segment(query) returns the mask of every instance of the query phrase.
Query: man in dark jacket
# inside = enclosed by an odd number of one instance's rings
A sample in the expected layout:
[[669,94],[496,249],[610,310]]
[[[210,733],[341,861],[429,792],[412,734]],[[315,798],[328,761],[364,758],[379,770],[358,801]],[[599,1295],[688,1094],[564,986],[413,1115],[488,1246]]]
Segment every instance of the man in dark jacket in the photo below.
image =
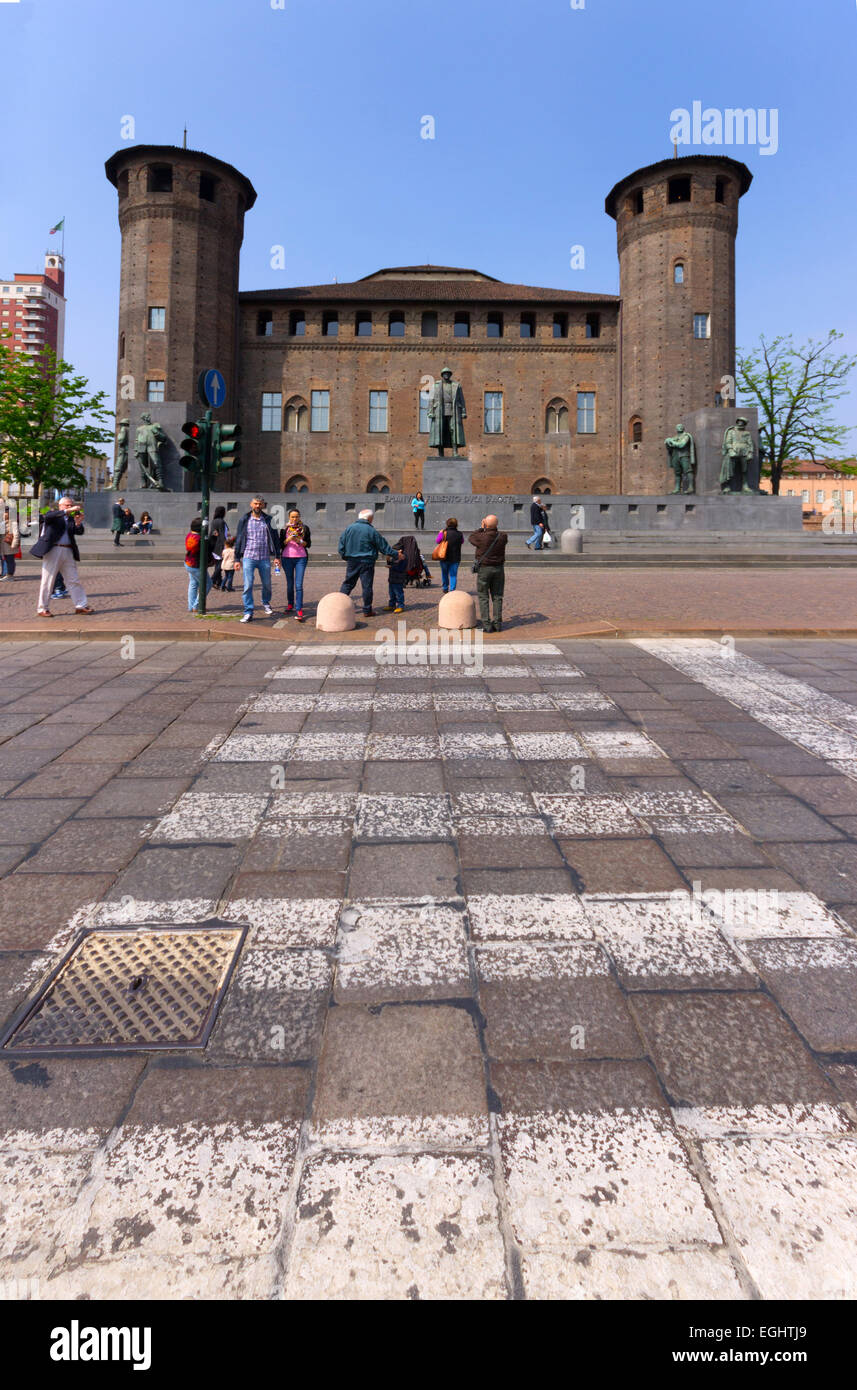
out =
[[272,615],[271,600],[271,559],[279,556],[278,536],[271,519],[265,511],[266,501],[255,496],[251,503],[251,510],[241,518],[238,525],[234,551],[235,558],[243,572],[243,598],[244,614],[240,622],[248,623],[252,620],[254,611],[253,588],[254,573],[258,570],[261,582],[263,610],[268,615]]
[[546,510],[542,507],[539,495],[532,496],[530,523],[534,528],[532,536],[526,542],[527,548],[532,544],[537,551],[541,551],[545,532],[548,527],[548,518]]
[[[498,530],[499,523],[497,516],[492,514],[483,519],[481,529],[470,534],[467,541],[475,547],[477,562],[479,566],[477,574],[477,591],[483,632],[500,632],[502,628],[502,617],[505,576],[505,554],[508,538],[507,534]],[[489,610],[493,599],[493,621]]]
[[112,506],[112,517],[111,530],[113,534],[113,542],[116,547],[119,547],[121,543],[121,535],[125,529],[124,522],[124,517],[125,501],[124,497],[120,497]]
[[350,595],[359,579],[361,584],[364,616],[374,616],[373,599],[374,569],[379,554],[401,558],[402,552],[393,549],[373,526],[373,512],[368,508],[358,513],[358,520],[347,527],[340,537],[338,547],[340,557],[346,561],[346,575],[339,591]]
[[90,614],[94,611],[88,604],[86,595],[78,577],[76,563],[80,557],[75,537],[83,534],[82,511],[78,503],[68,497],[62,497],[56,508],[45,515],[41,534],[29,553],[43,560],[37,612],[40,617],[52,617],[48,605],[58,574],[62,575],[71,593],[77,614]]

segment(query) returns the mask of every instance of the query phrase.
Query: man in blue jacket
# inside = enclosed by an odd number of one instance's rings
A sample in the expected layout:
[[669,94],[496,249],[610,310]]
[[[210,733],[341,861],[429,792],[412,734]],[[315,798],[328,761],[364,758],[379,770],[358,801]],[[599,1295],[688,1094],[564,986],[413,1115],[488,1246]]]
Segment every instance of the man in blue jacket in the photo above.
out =
[[358,520],[347,527],[340,537],[338,548],[340,557],[346,561],[346,575],[339,592],[350,595],[359,578],[361,584],[364,616],[374,616],[373,598],[374,569],[379,553],[399,558],[403,552],[393,549],[373,526],[373,513],[371,509],[364,509],[358,515]]
[[234,550],[235,560],[243,572],[243,602],[244,612],[241,623],[252,622],[254,610],[253,588],[254,574],[258,570],[261,582],[263,610],[267,615],[271,615],[271,560],[279,557],[280,551],[278,534],[274,530],[272,520],[265,511],[266,501],[255,496],[251,502],[251,510],[241,518],[238,524]]

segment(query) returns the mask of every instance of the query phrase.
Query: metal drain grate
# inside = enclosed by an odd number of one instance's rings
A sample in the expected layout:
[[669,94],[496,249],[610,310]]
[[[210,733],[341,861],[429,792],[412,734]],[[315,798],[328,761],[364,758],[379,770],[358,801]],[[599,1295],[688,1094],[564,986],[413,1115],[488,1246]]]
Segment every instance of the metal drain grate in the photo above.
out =
[[125,927],[86,930],[4,1036],[0,1049],[5,1054],[47,1055],[59,1053],[201,1048],[205,1047],[248,928],[211,924],[189,927],[147,928]]

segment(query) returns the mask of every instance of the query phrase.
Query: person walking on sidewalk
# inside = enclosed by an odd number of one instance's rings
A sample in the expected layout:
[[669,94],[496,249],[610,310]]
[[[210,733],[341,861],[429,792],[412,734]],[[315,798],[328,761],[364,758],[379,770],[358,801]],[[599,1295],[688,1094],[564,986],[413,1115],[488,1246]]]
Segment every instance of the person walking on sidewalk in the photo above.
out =
[[532,496],[530,523],[533,527],[533,533],[526,543],[528,548],[533,544],[535,551],[541,551],[545,534],[548,527],[548,518],[546,510],[542,507],[539,495]]
[[113,540],[114,546],[119,547],[121,543],[121,537],[125,528],[125,501],[124,497],[120,497],[112,506],[112,514],[111,531],[113,535]]
[[250,510],[238,523],[234,553],[237,568],[241,568],[243,575],[243,602],[244,612],[241,623],[248,623],[253,620],[254,610],[253,588],[254,576],[257,571],[261,582],[263,611],[268,615],[272,615],[271,563],[273,558],[279,573],[279,538],[269,515],[265,511],[266,501],[259,497],[253,497]]
[[[476,557],[474,568],[477,573],[477,592],[483,631],[487,633],[502,631],[503,600],[505,581],[505,554],[508,538],[507,533],[498,531],[499,522],[496,515],[491,514],[484,518],[480,529],[470,534],[467,541],[475,547]],[[491,612],[491,601],[493,601],[493,622]]]
[[212,587],[219,590],[222,585],[222,554],[224,541],[228,535],[228,529],[226,521],[226,509],[222,504],[215,508],[213,517],[210,523],[208,532],[210,553],[214,563],[212,574]]
[[84,533],[81,508],[71,497],[62,497],[55,508],[46,514],[40,536],[29,552],[34,556],[43,559],[37,613],[39,617],[52,617],[48,605],[58,575],[62,576],[73,598],[76,613],[89,615],[94,611],[88,604],[87,597],[78,577],[77,564],[80,558],[76,537]]
[[357,521],[348,526],[339,538],[338,549],[339,555],[346,563],[346,574],[340,589],[341,593],[350,594],[359,580],[361,584],[364,616],[374,616],[373,601],[374,569],[379,554],[401,558],[402,552],[392,548],[373,525],[374,512],[370,509],[364,509],[359,512]]
[[[195,612],[199,601],[199,567],[202,524],[201,518],[196,517],[191,521],[188,534],[185,539],[185,565],[188,575],[188,612]],[[212,575],[206,567],[206,596],[210,591],[212,584]]]
[[285,529],[280,535],[282,550],[281,560],[287,583],[287,599],[286,616],[294,612],[297,622],[304,622],[303,605],[303,580],[308,561],[308,552],[311,546],[311,534],[310,527],[302,521],[299,509],[293,509],[289,512],[288,523]]
[[0,521],[0,580],[12,580],[15,574],[16,562],[20,548],[20,534],[15,512],[7,508]]
[[415,529],[424,529],[425,525],[425,500],[421,491],[417,491],[411,502],[414,518]]
[[438,534],[436,548],[433,557],[437,554],[441,570],[443,594],[454,591],[457,585],[457,575],[461,557],[461,551],[464,538],[458,527],[457,517],[449,517],[446,522],[445,529]]

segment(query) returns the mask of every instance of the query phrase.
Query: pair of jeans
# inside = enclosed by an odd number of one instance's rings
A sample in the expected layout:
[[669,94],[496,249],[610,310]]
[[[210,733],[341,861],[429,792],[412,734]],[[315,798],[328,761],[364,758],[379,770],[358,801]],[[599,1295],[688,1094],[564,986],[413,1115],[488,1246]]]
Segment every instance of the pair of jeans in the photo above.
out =
[[[194,611],[197,606],[199,598],[199,572],[198,567],[194,567],[186,566],[188,577],[188,611]],[[210,592],[212,585],[212,575],[206,570],[206,595]]]
[[502,622],[503,599],[505,580],[505,566],[489,566],[482,563],[477,574],[477,592],[481,619],[483,627],[492,621],[490,609],[493,600],[493,621]]
[[389,583],[389,601],[391,606],[395,608],[404,608],[404,586],[400,583],[396,583],[391,580]]
[[4,555],[2,558],[2,573],[10,577],[14,576],[16,568],[16,559],[11,555]]
[[535,542],[534,546],[535,550],[541,550],[544,533],[544,528],[538,523],[534,528],[532,536],[526,542],[528,546]]
[[303,608],[303,580],[308,560],[308,556],[296,557],[283,556],[281,563],[285,574],[287,586],[287,602],[289,607],[294,607],[301,612]]
[[425,510],[415,510],[414,515],[415,529],[424,529],[425,525]]
[[271,563],[270,558],[262,560],[248,560],[242,559],[243,584],[243,603],[244,613],[252,615],[254,611],[253,586],[255,572],[258,570],[261,584],[263,606],[270,606],[272,594],[271,585]]
[[234,570],[223,571],[222,592],[233,592],[233,586]]
[[456,589],[457,583],[457,575],[460,561],[454,561],[441,560],[440,563],[442,579],[442,585],[444,592],[452,591]]
[[346,563],[346,574],[340,589],[341,593],[350,594],[359,580],[361,584],[364,614],[368,614],[373,605],[373,593],[375,561],[357,558],[347,558]]

